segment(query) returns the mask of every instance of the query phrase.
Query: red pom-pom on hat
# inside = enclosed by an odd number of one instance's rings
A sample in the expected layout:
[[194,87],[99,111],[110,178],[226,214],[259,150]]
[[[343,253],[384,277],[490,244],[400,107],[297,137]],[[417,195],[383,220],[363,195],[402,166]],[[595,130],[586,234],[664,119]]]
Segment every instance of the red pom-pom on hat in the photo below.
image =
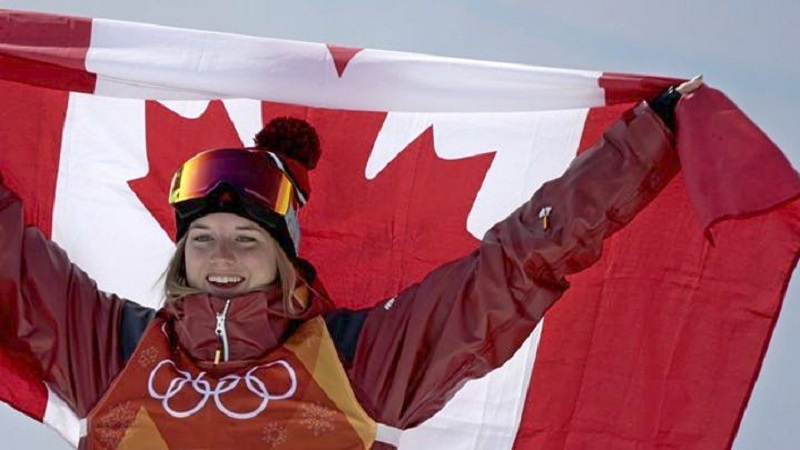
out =
[[290,117],[279,117],[271,120],[255,137],[255,143],[257,148],[263,149],[272,153],[280,158],[286,171],[290,177],[296,189],[300,191],[306,200],[310,197],[310,183],[308,177],[308,171],[315,168],[319,160],[321,153],[319,137],[311,124],[304,120]]
[[288,117],[282,117],[271,120],[255,137],[255,143],[257,147],[262,148],[275,154],[284,159],[288,158],[302,164],[308,171],[315,168],[321,154],[319,139],[315,129],[306,120]]

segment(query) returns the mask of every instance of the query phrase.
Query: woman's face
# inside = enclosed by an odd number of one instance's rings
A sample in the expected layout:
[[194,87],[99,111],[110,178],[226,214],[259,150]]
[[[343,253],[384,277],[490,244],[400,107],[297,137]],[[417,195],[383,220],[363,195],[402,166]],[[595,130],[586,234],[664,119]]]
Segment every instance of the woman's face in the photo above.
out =
[[228,298],[241,294],[264,288],[276,279],[277,269],[276,262],[277,244],[267,232],[256,223],[232,213],[212,213],[196,220],[189,226],[185,250],[185,263],[188,286],[205,291],[217,297]]

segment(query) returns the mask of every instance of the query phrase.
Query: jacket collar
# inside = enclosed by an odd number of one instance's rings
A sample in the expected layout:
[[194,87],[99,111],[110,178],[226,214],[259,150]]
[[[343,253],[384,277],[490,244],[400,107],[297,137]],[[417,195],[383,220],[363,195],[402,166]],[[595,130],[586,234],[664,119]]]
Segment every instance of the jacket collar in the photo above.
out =
[[213,362],[217,351],[221,349],[220,338],[216,332],[217,318],[229,302],[225,323],[229,353],[228,361],[252,361],[281,345],[301,322],[330,311],[333,307],[323,288],[313,276],[299,279],[295,295],[305,297],[308,306],[302,314],[293,317],[285,311],[280,290],[277,286],[265,291],[252,292],[228,299],[216,297],[206,293],[192,295],[168,301],[159,314],[166,320],[171,341],[195,361],[204,363]]

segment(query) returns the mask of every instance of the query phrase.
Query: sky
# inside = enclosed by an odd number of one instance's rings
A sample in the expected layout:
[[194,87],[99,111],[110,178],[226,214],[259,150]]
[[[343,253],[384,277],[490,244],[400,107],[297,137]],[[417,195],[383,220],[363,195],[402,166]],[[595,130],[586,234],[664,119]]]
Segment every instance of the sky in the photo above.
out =
[[[647,0],[583,0],[577,1],[487,0],[407,0],[389,3],[372,0],[295,0],[284,2],[261,0],[229,0],[224,2],[205,0],[0,0],[0,8],[40,11],[324,43],[556,67],[688,77],[701,72],[708,83],[728,94],[783,150],[795,168],[800,167],[800,128],[796,124],[800,93],[800,62],[795,44],[800,41],[796,20],[800,15],[800,1],[780,0],[764,3],[748,0],[665,1]],[[773,339],[734,446],[738,449],[797,449],[800,436],[800,360],[795,347],[800,340],[800,278],[796,276],[788,291]],[[68,449],[55,434],[5,407],[0,407],[0,435],[4,436],[3,448]]]

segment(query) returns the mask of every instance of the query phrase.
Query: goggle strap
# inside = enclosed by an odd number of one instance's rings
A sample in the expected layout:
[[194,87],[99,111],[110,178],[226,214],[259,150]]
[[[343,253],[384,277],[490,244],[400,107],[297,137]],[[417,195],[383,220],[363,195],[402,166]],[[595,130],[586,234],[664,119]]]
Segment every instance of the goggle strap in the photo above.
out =
[[[282,162],[278,156],[271,152],[267,151],[266,153],[270,156],[282,173],[283,172],[288,177],[289,177],[291,182],[294,187],[296,181],[292,179]],[[301,205],[305,205],[307,201],[306,197],[300,190],[295,187],[294,189],[299,200]]]
[[284,217],[286,224],[287,229],[295,251],[295,255],[299,254],[300,238],[300,233],[299,224],[297,218],[297,214],[294,208],[290,208]]

